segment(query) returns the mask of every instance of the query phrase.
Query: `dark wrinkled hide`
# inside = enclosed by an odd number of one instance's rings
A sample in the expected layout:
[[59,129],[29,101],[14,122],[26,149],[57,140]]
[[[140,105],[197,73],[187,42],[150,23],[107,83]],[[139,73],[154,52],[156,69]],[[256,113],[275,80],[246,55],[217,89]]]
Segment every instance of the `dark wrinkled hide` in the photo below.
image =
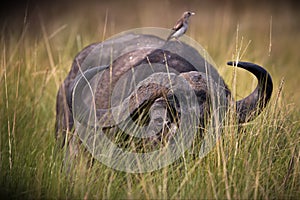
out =
[[[210,101],[207,92],[207,86],[205,73],[209,71],[209,75],[215,83],[220,83],[224,85],[225,95],[228,102],[232,100],[230,92],[226,85],[213,66],[206,62],[204,58],[193,48],[187,45],[176,42],[170,42],[165,45],[165,41],[153,36],[132,34],[113,39],[102,43],[96,43],[89,46],[82,50],[74,59],[70,72],[61,86],[57,94],[56,119],[56,137],[65,137],[65,133],[73,128],[74,123],[71,106],[72,98],[72,92],[76,77],[79,73],[79,65],[83,71],[87,71],[87,66],[98,66],[110,64],[111,57],[114,58],[111,66],[103,70],[103,75],[97,84],[97,88],[95,96],[97,109],[101,110],[102,114],[106,112],[111,107],[109,99],[112,93],[111,88],[113,88],[119,79],[123,75],[134,68],[143,64],[154,63],[168,64],[169,68],[174,70],[187,80],[195,92],[200,106],[200,126],[205,126],[204,120],[204,116],[209,114],[209,107]],[[237,67],[243,68],[252,73],[258,78],[258,86],[248,97],[236,102],[237,116],[239,123],[243,123],[254,119],[262,110],[267,104],[271,96],[273,87],[271,78],[267,71],[261,67],[252,63],[244,62],[238,62]],[[160,98],[167,96],[169,91],[163,88],[146,83],[134,94],[129,94],[128,98],[139,97],[141,104],[136,103],[136,101],[129,101],[130,109],[133,116],[141,107],[150,106],[149,112],[156,124],[162,119],[158,115],[166,109],[166,102]],[[116,48],[114,52],[102,52],[100,61],[96,63],[86,63],[86,58],[92,54],[100,45],[103,49],[113,43]],[[135,49],[122,53],[130,44],[133,40],[145,46],[154,42],[163,44],[160,49],[146,48]],[[107,128],[113,130],[113,124],[108,123]],[[169,102],[176,111],[176,103]],[[228,65],[236,65],[236,63],[229,62]],[[178,49],[179,53],[171,53],[177,50]],[[167,120],[172,121],[170,116]],[[184,48],[179,48],[182,44]]]

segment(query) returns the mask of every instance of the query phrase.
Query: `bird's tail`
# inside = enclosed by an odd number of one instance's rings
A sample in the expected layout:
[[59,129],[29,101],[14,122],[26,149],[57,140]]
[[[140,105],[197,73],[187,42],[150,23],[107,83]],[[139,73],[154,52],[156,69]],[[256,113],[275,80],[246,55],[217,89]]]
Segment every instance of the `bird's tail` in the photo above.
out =
[[166,43],[170,40],[171,40],[174,33],[174,31],[172,31],[167,38],[165,42]]
[[169,41],[172,37],[175,31],[172,30],[168,37],[167,37],[166,41]]
[[171,38],[173,33],[172,33],[167,37],[166,42],[168,42]]

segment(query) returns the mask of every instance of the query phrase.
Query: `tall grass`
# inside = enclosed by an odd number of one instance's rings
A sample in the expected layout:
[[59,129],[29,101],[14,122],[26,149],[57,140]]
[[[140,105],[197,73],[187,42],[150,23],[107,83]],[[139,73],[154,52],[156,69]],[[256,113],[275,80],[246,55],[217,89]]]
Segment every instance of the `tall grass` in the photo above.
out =
[[[224,133],[214,149],[203,159],[195,158],[187,152],[183,162],[183,158],[171,165],[155,172],[139,174],[132,174],[116,171],[96,161],[89,165],[91,158],[84,148],[80,147],[78,156],[69,170],[63,168],[64,149],[60,148],[54,138],[55,104],[58,87],[68,72],[73,57],[84,46],[127,28],[119,21],[124,14],[129,15],[131,11],[129,7],[122,12],[122,5],[112,5],[108,10],[108,19],[104,30],[106,11],[103,7],[99,6],[78,9],[74,8],[78,15],[76,22],[71,14],[48,20],[54,14],[41,12],[23,23],[8,21],[1,30],[0,45],[1,50],[0,61],[0,97],[0,193],[11,198],[55,198],[78,198],[82,199],[99,198],[144,198],[148,199],[165,198],[201,198],[254,199],[295,198],[300,196],[300,153],[299,92],[296,92],[299,84],[298,66],[300,59],[296,54],[300,41],[297,21],[298,15],[287,9],[278,14],[275,10],[246,10],[238,13],[230,6],[223,8],[218,6],[212,13],[194,3],[187,4],[195,9],[196,15],[192,19],[188,34],[201,43],[210,53],[212,57],[219,66],[218,70],[232,89],[237,100],[248,94],[254,89],[256,82],[248,73],[234,70],[225,66],[226,61],[232,59],[248,60],[265,66],[272,75],[274,83],[273,97],[264,112],[257,119],[238,128],[232,120],[227,120]],[[175,12],[167,14],[165,22],[161,22],[159,15],[152,18],[148,16],[153,4],[139,4],[135,6],[139,12],[131,15],[127,21],[123,19],[129,28],[141,26],[156,26],[171,27],[183,9],[165,2],[162,4],[172,6]],[[157,13],[165,13],[160,8]]]

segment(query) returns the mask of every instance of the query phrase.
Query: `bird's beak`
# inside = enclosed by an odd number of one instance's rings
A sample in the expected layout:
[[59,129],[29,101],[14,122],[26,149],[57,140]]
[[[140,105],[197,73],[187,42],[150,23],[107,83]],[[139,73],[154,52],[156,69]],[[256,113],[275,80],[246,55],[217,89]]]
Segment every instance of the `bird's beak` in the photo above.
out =
[[195,15],[195,13],[193,12],[191,12],[191,15]]

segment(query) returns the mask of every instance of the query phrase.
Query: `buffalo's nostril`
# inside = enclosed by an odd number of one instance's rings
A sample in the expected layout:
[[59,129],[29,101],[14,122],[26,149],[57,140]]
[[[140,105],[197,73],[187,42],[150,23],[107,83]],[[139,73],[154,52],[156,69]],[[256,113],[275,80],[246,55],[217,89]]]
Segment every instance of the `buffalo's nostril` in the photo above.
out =
[[159,118],[154,119],[154,122],[157,124],[162,125],[164,121],[165,120],[161,117],[157,117]]

